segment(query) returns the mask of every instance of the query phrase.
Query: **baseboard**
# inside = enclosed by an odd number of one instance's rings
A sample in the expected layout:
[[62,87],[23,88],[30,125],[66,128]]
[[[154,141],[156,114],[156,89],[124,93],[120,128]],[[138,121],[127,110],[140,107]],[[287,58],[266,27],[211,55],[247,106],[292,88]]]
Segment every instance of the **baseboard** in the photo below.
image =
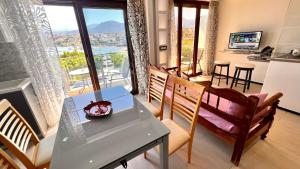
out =
[[288,112],[296,115],[300,116],[300,112],[298,112],[291,110],[278,106],[278,109],[280,109]]
[[[260,85],[262,85],[264,84],[259,82],[253,81],[250,82],[252,83]],[[226,75],[221,74],[222,77],[226,77]],[[231,79],[233,79],[233,77],[231,76],[228,77]],[[217,73],[214,73],[218,76],[221,76]],[[239,80],[244,81],[243,79],[239,79]]]

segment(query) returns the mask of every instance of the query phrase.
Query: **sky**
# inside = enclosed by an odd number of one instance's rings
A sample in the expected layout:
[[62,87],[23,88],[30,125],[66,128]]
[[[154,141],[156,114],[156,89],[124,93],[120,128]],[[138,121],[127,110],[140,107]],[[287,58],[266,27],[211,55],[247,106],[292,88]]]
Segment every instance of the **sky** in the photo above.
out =
[[[46,13],[52,29],[54,31],[63,31],[78,30],[78,27],[73,7],[61,6],[55,6],[45,5],[44,8],[45,6]],[[119,22],[124,23],[123,15],[123,11],[122,10],[110,9],[100,9],[84,8],[83,10],[87,26],[88,25],[95,24],[99,24],[101,23],[109,20],[113,20]]]

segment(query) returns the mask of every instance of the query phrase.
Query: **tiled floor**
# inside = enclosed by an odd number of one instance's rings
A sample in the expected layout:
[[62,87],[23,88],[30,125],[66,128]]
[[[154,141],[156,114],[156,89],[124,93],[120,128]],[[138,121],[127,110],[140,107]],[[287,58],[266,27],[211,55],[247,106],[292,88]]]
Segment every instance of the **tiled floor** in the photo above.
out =
[[[233,150],[232,146],[224,142],[216,137],[206,129],[199,125],[196,128],[192,153],[192,160],[191,164],[187,164],[187,147],[185,146],[177,151],[176,153],[169,158],[169,163],[170,169],[238,169],[236,168],[245,169],[296,169],[300,168],[300,116],[281,110],[277,110],[274,123],[265,141],[258,140],[244,152],[239,167],[235,167],[230,161],[231,155]],[[153,169],[158,168],[159,162],[159,156],[157,152],[151,149],[148,153],[148,159],[146,159],[141,155],[129,162],[128,167],[130,169]],[[256,93],[260,91],[262,86],[257,84],[251,84],[251,87],[248,93]],[[137,96],[137,98],[143,101],[147,101],[144,96]],[[179,118],[174,118],[184,125],[185,123]],[[167,117],[168,108],[166,106],[165,111],[165,117]],[[240,86],[234,89],[242,91],[242,87]],[[222,88],[227,86],[221,81]],[[117,168],[121,169],[122,167]]]

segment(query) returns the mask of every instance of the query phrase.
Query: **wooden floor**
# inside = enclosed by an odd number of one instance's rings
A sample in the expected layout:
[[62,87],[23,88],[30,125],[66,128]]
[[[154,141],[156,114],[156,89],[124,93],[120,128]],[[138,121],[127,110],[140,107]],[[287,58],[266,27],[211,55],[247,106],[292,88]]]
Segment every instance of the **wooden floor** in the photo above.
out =
[[[197,125],[193,144],[192,157],[191,165],[187,163],[187,147],[185,146],[177,151],[176,153],[169,158],[169,163],[170,169],[250,169],[300,169],[300,116],[281,110],[277,110],[274,123],[265,141],[258,140],[244,152],[239,167],[235,167],[230,161],[233,147],[219,139],[207,130],[201,126]],[[128,162],[128,169],[156,169],[159,165],[159,154],[155,151],[151,149],[148,153],[148,159],[146,159],[141,155],[134,159]],[[262,86],[257,84],[251,84],[251,87],[248,93],[255,93],[259,92]],[[168,117],[168,108],[165,106],[164,117]],[[136,96],[139,100],[146,101],[145,96]],[[183,120],[177,117],[174,118],[184,125],[185,125]],[[225,83],[221,82],[221,87],[226,87]],[[242,86],[235,88],[241,92]],[[122,169],[122,167],[118,167],[118,169]]]

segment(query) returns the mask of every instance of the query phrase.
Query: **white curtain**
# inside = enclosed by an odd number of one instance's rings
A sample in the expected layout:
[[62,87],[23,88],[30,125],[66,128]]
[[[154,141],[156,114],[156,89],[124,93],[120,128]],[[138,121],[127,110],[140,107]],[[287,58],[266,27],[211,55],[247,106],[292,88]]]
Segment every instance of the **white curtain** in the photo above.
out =
[[207,24],[206,33],[205,46],[203,60],[203,73],[206,75],[211,75],[213,68],[216,50],[217,31],[218,15],[218,8],[219,2],[217,1],[210,1],[209,7]]
[[144,0],[127,0],[127,10],[130,36],[133,48],[133,52],[135,63],[136,72],[137,76],[139,93],[141,94],[145,94],[147,93],[148,85],[148,77],[147,68],[149,64],[149,53],[148,44],[147,27],[146,22],[145,9]]
[[53,126],[58,122],[60,115],[64,96],[63,87],[61,76],[61,70],[59,65],[58,54],[54,44],[50,27],[45,11],[42,4],[41,0],[0,0],[0,28],[5,37],[6,41],[12,41],[16,43],[21,55],[22,60],[27,71],[30,76],[32,84],[36,93],[44,115],[49,126]]

